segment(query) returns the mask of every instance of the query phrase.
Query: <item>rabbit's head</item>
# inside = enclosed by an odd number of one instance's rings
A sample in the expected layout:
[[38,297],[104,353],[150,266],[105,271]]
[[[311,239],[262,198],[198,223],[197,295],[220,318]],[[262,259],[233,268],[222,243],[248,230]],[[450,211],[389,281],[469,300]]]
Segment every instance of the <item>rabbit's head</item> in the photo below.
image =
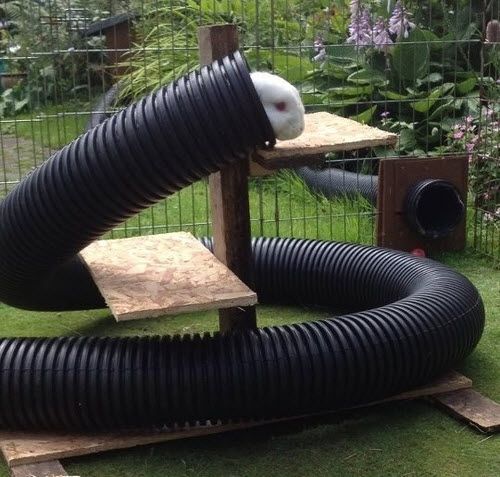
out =
[[300,135],[304,129],[304,108],[297,89],[281,77],[265,72],[252,72],[251,77],[254,85],[266,112],[274,131],[276,138],[280,140],[285,140],[292,139]]

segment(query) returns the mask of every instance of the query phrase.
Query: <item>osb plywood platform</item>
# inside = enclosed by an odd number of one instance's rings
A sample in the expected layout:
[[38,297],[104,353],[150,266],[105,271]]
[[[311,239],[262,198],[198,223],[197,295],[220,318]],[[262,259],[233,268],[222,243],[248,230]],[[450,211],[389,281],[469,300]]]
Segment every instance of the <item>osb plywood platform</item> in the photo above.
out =
[[[10,467],[90,454],[116,449],[121,449],[185,438],[202,436],[224,432],[239,430],[295,419],[311,417],[311,415],[269,420],[241,422],[225,424],[218,423],[179,428],[159,432],[131,432],[125,433],[91,434],[24,433],[8,432],[0,432],[0,448],[7,463]],[[396,395],[382,401],[366,404],[360,407],[373,405],[389,401],[412,399],[458,390],[469,389],[472,385],[472,381],[466,377],[452,371],[422,387]]]
[[397,142],[397,135],[372,127],[362,124],[353,120],[325,112],[318,112],[305,115],[305,130],[298,138],[287,141],[278,141],[274,148],[267,150],[259,150],[254,154],[253,159],[267,169],[274,169],[284,167],[296,167],[324,160],[324,155],[330,152],[354,150],[378,146],[393,145]]
[[202,310],[254,305],[257,301],[257,295],[241,281],[195,238],[190,233],[174,233],[94,242],[82,251],[81,254],[106,302],[117,321],[129,320]]

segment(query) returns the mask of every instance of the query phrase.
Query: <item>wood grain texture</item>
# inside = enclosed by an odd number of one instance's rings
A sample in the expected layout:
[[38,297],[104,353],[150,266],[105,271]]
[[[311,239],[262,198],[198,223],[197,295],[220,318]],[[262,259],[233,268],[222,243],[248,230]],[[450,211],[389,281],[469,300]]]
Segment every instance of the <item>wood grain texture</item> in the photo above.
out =
[[[209,176],[209,184],[212,218],[212,228],[214,240],[214,253],[216,257],[240,278],[249,288],[253,286],[250,218],[248,185],[249,161],[245,160],[227,166],[218,172]],[[206,65],[231,53],[238,49],[239,45],[238,33],[236,25],[228,24],[199,27],[198,34],[200,64]],[[219,329],[225,332],[237,329],[256,328],[256,313],[254,307],[238,307],[219,310]]]
[[236,24],[217,24],[215,25],[203,26],[198,28],[198,34],[199,56],[201,65],[209,65],[214,61],[236,51],[239,47],[239,40],[237,28]]
[[472,389],[463,389],[431,397],[432,401],[436,403],[456,417],[485,432],[500,432],[500,404],[482,395],[478,392]]
[[[160,432],[132,432],[86,435],[71,434],[41,433],[34,434],[10,432],[0,432],[0,447],[6,462],[10,466],[91,454],[116,449],[120,449],[186,438],[202,436],[244,429],[307,417],[330,414],[333,412],[321,413],[267,420],[226,423],[207,424],[188,427],[178,427]],[[471,380],[452,370],[427,385],[396,395],[380,401],[369,403],[359,407],[365,407],[387,402],[408,399],[414,399],[459,389],[469,388],[472,384]]]
[[456,156],[452,157],[440,157],[420,158],[410,157],[381,159],[379,169],[377,215],[377,245],[383,247],[406,251],[410,251],[416,248],[421,248],[428,253],[444,251],[455,251],[462,250],[466,243],[466,215],[449,236],[435,239],[421,237],[408,226],[403,213],[406,196],[411,187],[422,180],[431,179],[443,179],[452,183],[459,191],[463,201],[467,203],[467,192],[468,160],[467,156]]
[[243,283],[208,250],[189,233],[174,233],[94,242],[82,251],[81,254],[106,302],[117,321],[155,317],[163,315],[227,307],[252,305],[257,302],[256,294]]
[[10,470],[11,477],[58,477],[69,476],[61,464],[58,460],[49,461],[30,464],[24,464],[12,467]]
[[278,141],[274,148],[266,150],[258,150],[253,154],[253,159],[265,168],[272,169],[284,167],[290,168],[317,163],[319,161],[324,160],[324,155],[329,152],[353,150],[386,145],[394,145],[397,140],[397,135],[376,128],[361,124],[356,121],[325,112],[305,114],[305,129],[301,136],[295,139],[287,141]]

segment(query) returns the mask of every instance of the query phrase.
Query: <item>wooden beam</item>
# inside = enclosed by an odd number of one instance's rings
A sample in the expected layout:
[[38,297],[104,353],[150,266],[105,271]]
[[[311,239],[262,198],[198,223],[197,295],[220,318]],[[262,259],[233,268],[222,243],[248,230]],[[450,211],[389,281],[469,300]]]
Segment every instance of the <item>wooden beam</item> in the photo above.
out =
[[[249,166],[248,161],[241,161],[235,164],[227,166],[209,177],[209,186],[210,192],[215,256],[240,278],[251,289],[253,285],[252,271],[251,240],[248,183]],[[200,64],[206,65],[237,50],[239,46],[238,35],[236,25],[213,25],[199,28],[198,33]],[[256,320],[255,307],[240,307],[219,310],[219,325],[222,332],[238,329],[256,328]]]
[[484,432],[492,433],[495,432],[500,432],[500,404],[482,395],[473,389],[462,389],[430,397],[436,403],[442,408],[454,416],[466,422]]
[[[107,451],[194,437],[198,437],[250,428],[322,415],[337,414],[339,410],[276,419],[252,420],[240,422],[229,422],[203,423],[192,426],[181,427],[175,426],[169,430],[157,431],[133,431],[110,433],[81,434],[59,433],[44,433],[36,432],[31,434],[26,432],[0,431],[0,448],[8,467],[19,469],[25,465],[33,463],[93,454]],[[471,380],[453,371],[451,371],[423,386],[382,400],[361,405],[353,408],[363,408],[393,401],[423,398],[431,395],[470,388],[472,384]],[[16,477],[25,476],[18,473]]]

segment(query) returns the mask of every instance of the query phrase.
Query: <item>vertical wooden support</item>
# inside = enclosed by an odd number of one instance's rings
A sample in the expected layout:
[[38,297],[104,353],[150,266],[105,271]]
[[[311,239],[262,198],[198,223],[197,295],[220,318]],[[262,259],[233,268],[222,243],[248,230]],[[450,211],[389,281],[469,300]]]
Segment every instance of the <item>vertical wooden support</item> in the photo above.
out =
[[[211,201],[213,235],[215,256],[239,277],[246,284],[252,289],[253,283],[251,265],[251,240],[248,183],[249,165],[247,160],[228,166],[209,177],[209,185]],[[239,45],[236,25],[213,25],[199,28],[198,33],[200,64],[204,65],[209,64],[218,59],[237,50]],[[221,331],[256,328],[256,318],[255,307],[242,307],[219,310],[219,325]]]

